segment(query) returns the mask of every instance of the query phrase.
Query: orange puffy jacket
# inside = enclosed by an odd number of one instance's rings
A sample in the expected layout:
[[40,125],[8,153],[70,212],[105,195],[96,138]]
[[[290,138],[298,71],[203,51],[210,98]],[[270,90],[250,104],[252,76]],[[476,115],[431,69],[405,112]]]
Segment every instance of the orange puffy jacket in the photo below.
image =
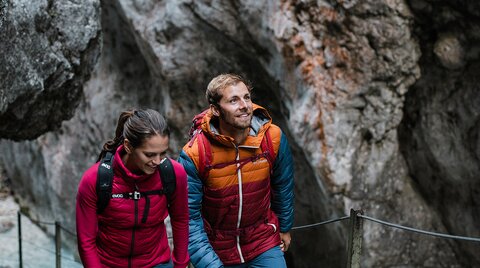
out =
[[272,124],[271,119],[264,108],[254,104],[254,116],[252,120],[253,129],[243,144],[236,146],[232,138],[221,135],[216,131],[211,123],[212,113],[207,113],[203,119],[202,130],[210,145],[212,166],[241,159],[247,159],[262,154],[261,143],[267,129],[276,155],[275,163],[271,163],[264,157],[246,163],[239,168],[235,164],[210,170],[206,178],[201,178],[198,167],[202,164],[199,155],[203,153],[197,143],[199,139],[185,145],[179,159],[186,169],[188,177],[190,222],[189,251],[192,262],[196,267],[219,267],[223,264],[229,265],[247,262],[264,252],[280,244],[279,231],[286,232],[291,228],[293,221],[293,165],[288,143],[279,127]]

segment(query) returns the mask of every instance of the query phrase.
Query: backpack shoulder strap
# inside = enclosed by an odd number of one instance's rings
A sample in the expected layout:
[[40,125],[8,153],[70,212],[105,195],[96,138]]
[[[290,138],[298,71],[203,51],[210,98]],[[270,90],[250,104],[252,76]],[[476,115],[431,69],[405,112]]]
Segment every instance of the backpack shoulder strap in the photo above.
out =
[[207,108],[200,113],[194,116],[192,120],[192,125],[189,132],[190,141],[188,142],[189,147],[192,147],[196,139],[197,141],[199,159],[198,172],[202,180],[208,177],[209,172],[212,168],[211,161],[212,163],[212,156],[210,142],[203,132],[201,126],[203,122],[203,119],[210,109],[211,108]]
[[197,142],[199,158],[199,164],[198,171],[200,175],[202,180],[207,178],[211,169],[212,169],[212,155],[210,142],[206,136],[202,132],[197,135],[198,142],[197,140]]
[[176,186],[176,178],[174,169],[170,159],[167,157],[160,163],[159,167],[160,179],[161,177],[164,192],[167,198],[168,204],[169,207],[171,202],[172,197],[171,197],[175,190]]
[[97,175],[96,187],[97,197],[97,214],[101,214],[110,201],[112,191],[113,171],[113,160],[114,158],[112,152],[107,152],[104,158],[102,158],[101,162],[98,168]]

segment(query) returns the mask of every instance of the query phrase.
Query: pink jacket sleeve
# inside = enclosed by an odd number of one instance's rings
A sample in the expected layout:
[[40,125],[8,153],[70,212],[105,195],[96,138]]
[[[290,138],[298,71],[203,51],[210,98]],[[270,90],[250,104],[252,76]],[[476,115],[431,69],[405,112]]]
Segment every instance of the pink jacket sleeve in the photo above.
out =
[[172,201],[169,210],[171,221],[173,236],[174,249],[173,252],[173,263],[175,268],[185,268],[188,264],[189,260],[188,249],[188,233],[189,229],[188,222],[189,222],[188,205],[187,176],[185,171],[182,165],[175,161],[171,161],[174,165],[176,176],[176,187],[175,192],[172,196]]
[[89,268],[97,268],[102,267],[98,253],[96,243],[96,237],[98,229],[97,221],[96,204],[97,200],[96,193],[96,180],[98,164],[93,166],[85,172],[80,182],[78,189],[76,201],[76,228],[79,253],[84,267]]

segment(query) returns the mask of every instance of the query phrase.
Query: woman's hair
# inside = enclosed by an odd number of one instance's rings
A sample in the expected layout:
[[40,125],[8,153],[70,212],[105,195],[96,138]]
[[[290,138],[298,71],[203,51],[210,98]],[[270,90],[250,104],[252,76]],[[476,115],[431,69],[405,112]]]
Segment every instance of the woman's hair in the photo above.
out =
[[116,149],[123,143],[124,139],[127,139],[134,149],[139,146],[148,138],[155,135],[170,136],[170,131],[165,118],[161,114],[154,110],[151,109],[139,110],[129,110],[125,111],[120,114],[115,132],[115,138],[106,142],[103,146],[102,150],[98,157],[97,162],[103,158],[107,152],[115,153]]
[[252,89],[251,83],[247,80],[241,76],[236,74],[222,74],[217,76],[211,80],[207,87],[206,94],[206,98],[208,103],[216,106],[222,97],[221,90],[229,86],[235,85],[241,82],[245,84],[250,93]]

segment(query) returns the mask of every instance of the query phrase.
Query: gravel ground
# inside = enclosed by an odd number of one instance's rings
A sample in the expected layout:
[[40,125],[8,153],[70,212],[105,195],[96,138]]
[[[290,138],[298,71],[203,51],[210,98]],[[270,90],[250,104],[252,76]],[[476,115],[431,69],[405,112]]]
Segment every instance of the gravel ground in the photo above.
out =
[[[40,227],[35,224],[27,217],[23,215],[21,216],[22,246],[22,253],[23,267],[27,268],[31,267],[42,268],[54,268],[56,265],[55,245],[54,238],[46,234]],[[12,197],[5,193],[5,191],[0,191],[0,268],[13,268],[19,267],[20,260],[19,256],[18,227],[18,213],[19,207]],[[76,261],[73,252],[66,248],[62,248],[61,255],[61,267],[72,268],[83,267],[80,262]],[[44,226],[53,233],[55,226],[50,224]]]

